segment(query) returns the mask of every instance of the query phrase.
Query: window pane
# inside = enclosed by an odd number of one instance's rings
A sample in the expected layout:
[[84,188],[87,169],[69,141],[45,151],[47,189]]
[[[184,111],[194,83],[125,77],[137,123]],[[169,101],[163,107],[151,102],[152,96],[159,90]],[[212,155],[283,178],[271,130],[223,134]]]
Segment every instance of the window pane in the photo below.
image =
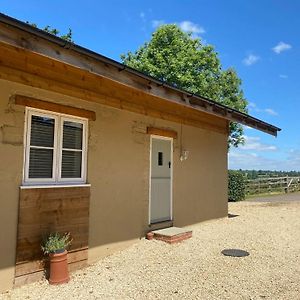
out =
[[31,119],[31,136],[30,145],[35,146],[53,147],[54,141],[54,126],[55,120],[52,118],[50,118],[38,116],[33,115]]
[[63,148],[68,149],[82,149],[82,142],[83,128],[83,124],[74,122],[66,121],[64,121],[63,130]]
[[163,166],[163,152],[158,152],[158,166]]
[[81,172],[82,152],[80,151],[67,151],[63,150],[62,153],[62,172],[61,177],[64,178],[81,178]]
[[53,150],[51,149],[41,149],[32,148],[30,149],[29,166],[29,178],[52,178],[53,158]]

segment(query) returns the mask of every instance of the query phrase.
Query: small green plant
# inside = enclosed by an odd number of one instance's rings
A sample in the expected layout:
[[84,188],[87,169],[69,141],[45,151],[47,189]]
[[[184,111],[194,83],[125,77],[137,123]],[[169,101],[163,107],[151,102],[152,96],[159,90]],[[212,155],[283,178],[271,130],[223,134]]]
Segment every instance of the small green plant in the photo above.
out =
[[68,29],[68,33],[61,35],[59,31],[55,28],[52,28],[52,27],[48,25],[43,28],[39,28],[37,24],[35,23],[31,23],[27,21],[25,22],[33,27],[41,29],[46,32],[56,36],[58,36],[62,39],[67,41],[73,43],[73,41],[72,37],[73,33],[71,28]]
[[70,233],[61,234],[57,232],[53,233],[51,233],[44,241],[41,246],[41,248],[44,254],[47,254],[59,252],[66,249],[70,244],[71,244],[72,240],[70,236]]
[[228,201],[234,201],[232,202],[240,201],[245,199],[245,179],[242,173],[238,171],[230,170],[229,169],[228,176]]

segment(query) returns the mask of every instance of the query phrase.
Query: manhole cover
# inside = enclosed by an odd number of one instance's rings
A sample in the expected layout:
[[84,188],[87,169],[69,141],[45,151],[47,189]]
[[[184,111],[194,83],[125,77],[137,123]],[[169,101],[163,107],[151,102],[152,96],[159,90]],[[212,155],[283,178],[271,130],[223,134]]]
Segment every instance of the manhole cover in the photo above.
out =
[[239,257],[244,257],[249,255],[249,252],[245,251],[246,250],[236,249],[225,249],[221,251],[222,254],[226,256]]
[[228,213],[228,218],[234,218],[239,216],[239,215]]

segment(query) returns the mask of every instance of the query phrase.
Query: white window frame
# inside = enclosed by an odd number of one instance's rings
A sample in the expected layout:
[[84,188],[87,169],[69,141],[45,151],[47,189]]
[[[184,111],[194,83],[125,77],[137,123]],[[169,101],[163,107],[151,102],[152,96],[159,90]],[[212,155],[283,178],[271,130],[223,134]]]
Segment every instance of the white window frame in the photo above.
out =
[[[23,180],[23,185],[34,185],[39,184],[48,185],[64,185],[68,184],[73,185],[86,183],[87,165],[87,141],[88,123],[88,119],[78,117],[44,110],[26,107],[25,114],[24,146],[24,157]],[[29,178],[29,162],[30,148],[36,146],[30,146],[31,132],[31,121],[32,115],[40,116],[55,119],[54,134],[53,161],[52,172],[52,178]],[[79,123],[83,125],[82,148],[81,178],[61,178],[62,158],[63,132],[63,125],[64,121],[67,121]],[[46,147],[35,147],[38,148],[48,148]]]
[[[85,182],[86,174],[86,163],[87,155],[86,143],[87,145],[86,136],[86,131],[87,121],[79,118],[75,119],[74,117],[62,115],[59,123],[60,129],[57,131],[61,134],[59,134],[59,147],[58,147],[60,154],[58,155],[59,159],[57,166],[57,173],[58,171],[57,177],[59,181],[65,183],[70,181],[74,183],[78,182],[81,183]],[[63,178],[61,177],[62,167],[62,162],[63,140],[63,127],[64,121],[74,122],[79,123],[83,125],[82,147],[81,153],[82,151],[81,177],[82,178]],[[81,150],[71,149],[66,150],[69,151],[74,151],[76,152]]]

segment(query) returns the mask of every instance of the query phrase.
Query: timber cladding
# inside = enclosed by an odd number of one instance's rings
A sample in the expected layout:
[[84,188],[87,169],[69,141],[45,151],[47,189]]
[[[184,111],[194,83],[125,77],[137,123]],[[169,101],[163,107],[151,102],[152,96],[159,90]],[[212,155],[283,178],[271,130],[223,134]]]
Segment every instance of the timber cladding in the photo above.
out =
[[41,100],[21,95],[15,95],[15,104],[36,108],[59,113],[64,113],[64,114],[76,116],[89,119],[93,121],[97,120],[96,119],[96,115],[95,112],[84,109],[55,103]]
[[[87,264],[88,250],[89,216],[90,188],[88,185],[83,187],[65,187],[43,188],[20,188],[18,229],[17,238],[15,280],[15,285],[18,285],[41,278],[44,271],[46,262],[43,254],[41,250],[41,243],[44,237],[53,232],[59,232],[61,233],[70,232],[73,240],[69,250],[68,261],[70,270],[76,269],[76,265],[81,266]],[[36,277],[36,273],[42,274]]]
[[177,132],[173,130],[159,128],[151,127],[147,127],[147,134],[151,134],[160,136],[169,137],[176,139],[177,139]]
[[[224,134],[228,135],[228,120],[216,115],[212,115],[213,112],[208,113],[187,105],[183,98],[178,99],[178,95],[168,90],[160,89],[156,86],[150,88],[142,84],[133,87],[128,83],[122,83],[117,80],[123,73],[119,71],[113,72],[111,70],[107,76],[93,72],[84,69],[58,60],[54,60],[47,56],[18,47],[7,44],[0,41],[0,57],[5,57],[5,60],[0,60],[0,79],[7,80],[70,96],[79,99],[141,114],[161,119],[184,124],[215,131]],[[36,99],[26,100],[16,97],[16,104],[29,105],[36,105]],[[107,70],[108,67],[100,66],[101,71]],[[112,79],[108,77],[112,72],[116,78]]]

